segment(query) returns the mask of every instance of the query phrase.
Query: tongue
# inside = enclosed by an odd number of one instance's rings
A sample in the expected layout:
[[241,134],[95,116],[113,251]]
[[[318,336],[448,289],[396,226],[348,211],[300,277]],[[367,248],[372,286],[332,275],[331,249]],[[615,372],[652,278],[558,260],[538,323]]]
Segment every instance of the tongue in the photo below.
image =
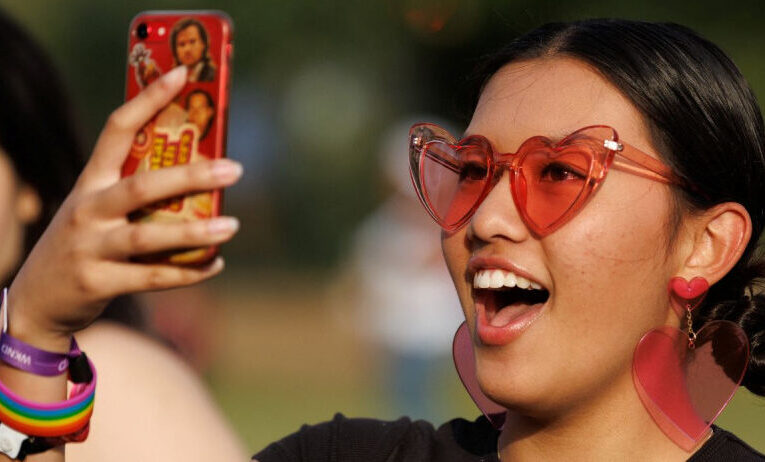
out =
[[492,316],[489,322],[490,325],[496,327],[504,327],[522,315],[530,308],[536,305],[520,304],[512,304],[514,305],[509,305],[502,308]]

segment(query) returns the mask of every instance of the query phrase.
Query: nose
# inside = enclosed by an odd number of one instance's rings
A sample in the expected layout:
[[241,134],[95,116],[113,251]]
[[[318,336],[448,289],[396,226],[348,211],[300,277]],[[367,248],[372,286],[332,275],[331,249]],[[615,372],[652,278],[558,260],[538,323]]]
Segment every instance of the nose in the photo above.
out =
[[507,240],[515,242],[520,242],[530,237],[530,232],[524,223],[513,199],[510,184],[510,169],[505,169],[499,180],[481,203],[469,222],[467,233],[469,238],[474,241],[490,242],[494,240]]

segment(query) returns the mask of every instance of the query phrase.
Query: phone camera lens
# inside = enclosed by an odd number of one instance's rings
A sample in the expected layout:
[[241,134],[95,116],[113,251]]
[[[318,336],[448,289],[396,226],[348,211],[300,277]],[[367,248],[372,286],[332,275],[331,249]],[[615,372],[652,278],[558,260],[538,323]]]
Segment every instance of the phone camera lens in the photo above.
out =
[[136,32],[139,39],[146,39],[149,35],[149,28],[147,24],[143,23],[142,23],[137,26],[137,28]]

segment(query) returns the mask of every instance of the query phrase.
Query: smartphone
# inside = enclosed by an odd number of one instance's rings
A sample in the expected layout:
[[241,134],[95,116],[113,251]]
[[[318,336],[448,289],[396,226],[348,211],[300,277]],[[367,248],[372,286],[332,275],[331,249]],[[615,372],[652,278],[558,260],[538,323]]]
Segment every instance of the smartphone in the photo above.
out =
[[[230,75],[233,41],[233,25],[229,16],[221,11],[206,10],[202,11],[145,11],[134,17],[129,26],[126,83],[126,100],[131,99],[164,73],[180,65],[188,68],[188,81],[178,96],[138,132],[122,168],[122,177],[139,172],[225,157]],[[222,190],[213,190],[169,199],[135,211],[128,217],[133,221],[181,222],[215,217],[221,213]],[[182,249],[166,253],[141,257],[140,261],[163,262],[178,264],[200,264],[208,262],[217,255],[217,246],[204,248]]]

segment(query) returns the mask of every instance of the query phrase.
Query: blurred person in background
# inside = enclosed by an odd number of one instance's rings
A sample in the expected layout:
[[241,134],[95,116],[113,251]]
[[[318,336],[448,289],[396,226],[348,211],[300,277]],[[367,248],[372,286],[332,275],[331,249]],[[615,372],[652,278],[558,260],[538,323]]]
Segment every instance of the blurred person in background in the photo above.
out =
[[459,302],[442,259],[440,245],[432,236],[438,229],[419,204],[408,174],[408,159],[400,154],[407,149],[406,138],[411,122],[398,122],[384,134],[377,161],[388,195],[380,206],[356,230],[346,284],[354,295],[352,302],[357,308],[358,325],[364,326],[366,336],[384,353],[382,374],[385,392],[391,397],[390,417],[407,416],[439,422],[447,416],[443,410],[447,396],[440,384],[451,358],[451,337],[462,320]]
[[[80,345],[98,366],[98,398],[87,442],[68,446],[68,459],[74,461],[168,461],[242,460],[246,457],[243,447],[215,405],[201,381],[182,359],[147,333],[150,329],[133,297],[122,297],[113,301],[96,322],[76,336]],[[81,169],[83,156],[71,110],[58,75],[44,52],[9,16],[0,11],[0,109],[0,264],[0,280],[7,286],[74,184]],[[200,434],[216,443],[197,445]]]

